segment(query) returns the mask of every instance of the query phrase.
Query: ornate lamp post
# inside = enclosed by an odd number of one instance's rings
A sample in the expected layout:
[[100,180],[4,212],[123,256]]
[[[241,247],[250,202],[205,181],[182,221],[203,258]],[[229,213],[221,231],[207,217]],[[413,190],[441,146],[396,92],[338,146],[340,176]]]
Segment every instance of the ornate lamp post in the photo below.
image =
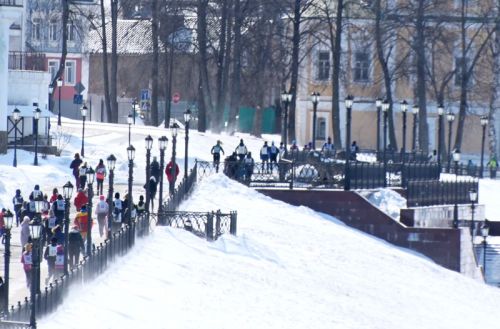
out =
[[453,158],[455,165],[455,174],[456,178],[455,185],[455,198],[454,211],[453,226],[454,228],[458,228],[458,167],[461,155],[459,150],[455,150],[453,153]]
[[109,170],[109,181],[108,202],[108,233],[107,237],[112,240],[112,233],[111,235],[112,226],[113,204],[113,187],[114,171],[116,163],[116,158],[112,153],[107,159],[107,166]]
[[474,218],[475,204],[477,201],[478,194],[476,190],[475,189],[471,189],[469,192],[469,198],[471,202],[471,225],[470,229],[471,233],[472,241],[474,240],[474,233],[475,227]]
[[401,162],[405,164],[406,156],[406,140],[407,120],[407,116],[408,104],[406,100],[403,100],[400,104],[400,106],[402,114],[402,143]]
[[17,107],[13,110],[12,115],[14,122],[14,153],[13,166],[16,167],[17,167],[17,124],[19,121],[21,117],[21,113],[19,109],[18,110]]
[[185,132],[185,150],[184,169],[184,175],[185,179],[187,179],[188,173],[188,153],[189,133],[189,125],[191,118],[191,113],[190,109],[188,109],[184,112]]
[[35,150],[34,165],[37,166],[38,164],[38,124],[41,113],[41,110],[37,107],[36,107],[33,112],[34,114],[34,119],[35,123],[34,127],[35,141]]
[[442,144],[442,139],[441,137],[443,133],[443,124],[444,106],[441,104],[439,104],[437,109],[438,111],[438,145],[437,160],[440,170],[441,168],[441,162]]
[[311,95],[311,99],[313,106],[313,117],[312,136],[312,149],[315,150],[316,135],[317,115],[317,108],[319,103],[320,93],[318,92],[313,92]]
[[40,264],[39,250],[39,246],[38,246],[41,235],[41,229],[42,229],[40,221],[37,218],[30,226],[30,234],[33,241],[32,256],[31,286],[30,301],[31,312],[30,313],[30,328],[36,328],[36,299],[37,289],[39,281],[37,285],[38,276],[38,272]]
[[447,172],[450,173],[451,160],[452,156],[451,144],[452,132],[452,125],[455,118],[455,115],[451,111],[447,113],[446,117],[449,125],[448,130],[448,155]]
[[164,163],[165,151],[167,147],[168,143],[168,138],[164,136],[161,136],[158,140],[159,144],[160,156],[160,173],[159,192],[158,211],[159,215],[162,211],[162,206],[163,206],[162,202],[163,198],[163,182],[164,176],[163,172],[164,168]]
[[132,192],[133,174],[133,169],[135,154],[135,149],[131,144],[127,149],[127,153],[129,162],[128,164],[129,168],[128,185],[128,215],[127,217],[128,225],[132,225],[132,218],[133,200]]
[[4,263],[4,297],[3,301],[4,309],[4,314],[8,314],[9,308],[9,278],[10,272],[9,274],[10,266],[10,250],[11,230],[13,223],[14,216],[10,210],[6,210],[8,211],[4,215],[5,242]]
[[479,177],[482,178],[483,178],[483,170],[484,154],[485,138],[486,128],[489,122],[489,119],[487,115],[480,117],[480,121],[482,128],[482,133],[481,152],[480,168]]
[[481,234],[483,238],[483,273],[485,278],[485,282],[487,282],[486,275],[486,256],[487,242],[487,238],[489,235],[489,226],[486,220],[485,221],[481,228]]
[[51,99],[51,95],[52,95],[54,90],[54,86],[51,84],[49,84],[48,89],[48,110],[51,112],[53,112],[53,108]]
[[87,235],[87,246],[86,250],[87,252],[87,256],[90,257],[92,256],[92,238],[91,234],[92,230],[92,210],[93,202],[92,204],[93,192],[93,185],[95,177],[95,171],[91,168],[93,167],[89,167],[86,171],[87,184],[88,188],[88,212]]
[[384,146],[383,155],[384,181],[383,186],[386,187],[386,182],[387,162],[387,125],[388,111],[390,106],[389,101],[385,100],[382,104],[383,118],[383,148]]
[[352,95],[348,95],[345,100],[346,114],[346,148],[345,152],[346,156],[345,163],[345,167],[344,190],[350,190],[350,166],[349,162],[350,160],[351,126],[351,115],[353,103],[354,99]]
[[175,191],[176,173],[176,146],[178,130],[179,126],[174,122],[170,127],[172,139],[173,147],[172,152],[172,156],[171,160],[172,164],[170,172],[172,177],[170,181],[169,182],[169,192],[171,196],[174,192]]
[[379,156],[380,150],[380,134],[381,118],[382,100],[380,97],[375,100],[375,103],[377,111],[377,119],[376,117],[377,124],[376,135],[377,133],[376,140],[376,144],[377,156]]
[[84,157],[84,147],[85,129],[85,123],[88,109],[87,108],[85,104],[81,109],[82,123],[82,139],[81,152],[81,156]]
[[133,114],[129,114],[127,117],[128,129],[128,141],[129,147],[131,144],[131,126],[133,122],[134,119],[132,115]]
[[63,80],[60,78],[57,79],[58,95],[58,126],[61,126],[61,89],[63,84]]
[[414,105],[412,109],[413,117],[413,128],[412,145],[412,149],[414,153],[415,154],[417,150],[417,120],[419,111],[419,107],[416,105]]
[[147,212],[149,212],[149,207],[151,195],[150,194],[149,183],[151,175],[150,172],[150,165],[151,151],[153,143],[153,138],[149,135],[145,138],[146,156],[146,207],[145,207]]
[[64,242],[64,274],[67,275],[69,274],[68,265],[68,251],[69,227],[70,217],[69,219],[70,211],[70,200],[72,196],[73,190],[73,185],[69,180],[63,187],[63,196],[65,200],[65,209],[64,232],[64,237],[65,235]]
[[286,90],[282,92],[281,97],[282,102],[284,106],[284,134],[284,138],[285,154],[286,156],[288,151],[287,149],[288,129],[288,108],[290,103],[292,99],[292,95],[289,91],[288,93]]

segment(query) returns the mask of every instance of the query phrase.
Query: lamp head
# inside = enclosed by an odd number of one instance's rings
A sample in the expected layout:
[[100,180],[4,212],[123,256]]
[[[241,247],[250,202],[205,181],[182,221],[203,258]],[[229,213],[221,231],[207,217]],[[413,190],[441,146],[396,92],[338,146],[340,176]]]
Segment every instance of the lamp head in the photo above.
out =
[[34,114],[34,118],[37,120],[39,120],[41,114],[41,110],[37,107],[38,108],[35,108],[33,112]]
[[62,87],[63,83],[63,80],[60,78],[58,78],[57,81],[57,87]]
[[88,109],[85,104],[81,109],[81,114],[84,119],[87,115]]
[[345,99],[345,107],[348,108],[352,108],[353,104],[354,98],[352,95],[347,95],[347,97]]
[[165,136],[161,136],[158,140],[159,144],[159,148],[161,151],[165,151],[167,147],[168,142],[168,138]]
[[457,163],[460,161],[461,155],[460,151],[457,149],[455,149],[453,153],[453,158],[454,162],[458,162]]
[[151,135],[149,135],[145,138],[145,142],[146,148],[148,151],[151,150],[153,142],[153,137],[152,139]]
[[108,155],[107,161],[108,169],[110,170],[114,170],[115,168],[116,162],[116,158],[112,153],[109,157]]
[[87,182],[88,184],[92,184],[94,183],[95,175],[95,171],[91,168],[93,167],[89,167],[86,171]]
[[186,124],[190,122],[192,115],[191,110],[188,108],[184,113],[184,120]]
[[455,118],[455,114],[454,113],[450,111],[450,112],[447,113],[446,118],[447,116],[447,121],[449,122],[453,122]]
[[478,193],[477,193],[476,189],[471,189],[469,192],[470,201],[473,203],[477,202]]
[[178,129],[179,127],[177,123],[175,121],[170,127],[171,132],[171,136],[174,137],[176,137],[178,133]]
[[406,100],[403,100],[400,104],[401,111],[404,113],[406,112],[408,108],[408,104]]
[[73,186],[71,182],[69,180],[67,183],[63,185],[63,195],[65,199],[70,199],[72,195],[73,191]]
[[416,115],[419,113],[419,109],[418,105],[415,104],[412,108],[412,112],[415,116]]
[[444,113],[444,106],[441,104],[439,104],[437,108],[438,112],[438,115],[442,116]]
[[4,214],[3,216],[4,220],[4,224],[5,228],[9,230],[12,228],[14,216],[10,210],[8,209]]
[[13,119],[17,122],[17,120],[18,122],[21,116],[21,112],[20,111],[17,107],[13,110],[12,115]]
[[133,161],[135,157],[135,147],[134,149],[133,145],[129,145],[128,149],[127,147],[127,152],[129,161]]
[[488,125],[489,121],[489,119],[487,115],[483,116],[481,116],[480,121],[482,127],[483,125],[483,127],[487,125]]
[[382,104],[382,100],[380,97],[375,100],[375,104],[377,108],[381,108]]
[[387,112],[390,106],[390,105],[387,99],[383,101],[382,106],[382,110],[383,112]]

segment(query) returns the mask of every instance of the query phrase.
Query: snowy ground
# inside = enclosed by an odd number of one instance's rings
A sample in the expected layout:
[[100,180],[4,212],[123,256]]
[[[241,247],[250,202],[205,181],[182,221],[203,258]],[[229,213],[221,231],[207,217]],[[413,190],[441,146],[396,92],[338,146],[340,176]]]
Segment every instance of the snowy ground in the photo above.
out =
[[[192,198],[182,205],[183,210],[238,210],[238,237],[225,236],[215,243],[209,243],[185,231],[158,227],[151,237],[139,242],[133,250],[88,287],[73,289],[63,306],[55,313],[38,322],[40,328],[198,328],[334,328],[406,329],[498,327],[496,309],[500,302],[500,291],[473,281],[396,247],[347,227],[333,218],[302,207],[295,207],[263,196],[221,175],[215,175],[204,180],[197,188]],[[18,168],[12,168],[12,151],[0,158],[0,202],[7,208],[16,188],[21,187],[25,197],[37,182],[47,192],[73,178],[68,167],[74,153],[80,151],[81,122],[64,119],[63,125],[73,137],[60,158],[40,159],[40,167],[31,166],[33,154],[21,151]],[[94,167],[100,157],[104,159],[112,152],[118,158],[116,174],[118,186],[123,189],[127,180],[126,150],[128,131],[127,125],[87,123],[86,128],[85,160]],[[220,138],[227,154],[233,151],[241,136],[256,158],[263,140],[246,135],[226,136],[190,131],[189,163],[193,165],[195,159],[211,160],[210,148]],[[132,143],[137,149],[134,177],[134,197],[143,192],[145,155],[144,139],[148,133],[154,137],[153,155],[158,155],[157,138],[164,134],[171,140],[169,131],[159,128],[132,126]],[[496,206],[500,183],[481,181],[480,202],[487,203],[487,210]],[[178,135],[177,156],[182,165],[184,155],[184,135],[182,129]],[[25,279],[16,277],[10,282],[23,284]],[[275,136],[264,136],[269,141],[279,139]],[[13,267],[21,265],[13,258]],[[166,154],[171,155],[170,142]]]
[[[185,231],[167,228],[157,228],[153,237],[141,242],[135,250],[89,287],[71,293],[63,307],[40,322],[40,328],[201,328],[350,328],[393,329],[418,328],[495,328],[498,324],[496,309],[500,302],[500,290],[477,283],[456,273],[442,268],[426,260],[345,226],[329,216],[318,214],[307,208],[291,206],[264,196],[221,175],[216,175],[204,180],[195,191],[193,197],[182,206],[182,210],[238,209],[238,237],[224,236],[215,243],[206,242]],[[82,317],[82,310],[91,315]]]

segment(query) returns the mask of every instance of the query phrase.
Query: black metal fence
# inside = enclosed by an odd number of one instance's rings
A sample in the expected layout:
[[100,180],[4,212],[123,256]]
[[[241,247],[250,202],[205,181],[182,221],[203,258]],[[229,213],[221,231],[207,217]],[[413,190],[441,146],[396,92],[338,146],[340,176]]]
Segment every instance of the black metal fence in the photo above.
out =
[[23,6],[23,0],[0,0],[0,6]]
[[[406,163],[411,162],[429,162],[430,159],[428,154],[421,151],[417,152],[399,152],[388,150],[386,152],[386,161],[391,162],[397,163],[404,162]],[[379,150],[376,154],[377,161],[382,162],[384,161],[384,152]]]
[[[71,286],[78,284],[80,285],[88,282],[105,271],[114,259],[127,253],[131,247],[135,244],[136,237],[142,237],[148,235],[150,230],[149,218],[148,213],[139,217],[129,225],[123,227],[97,246],[93,246],[91,256],[86,255],[81,262],[70,270],[68,275],[63,275],[51,283],[38,293],[36,294],[35,303],[36,316],[40,317],[54,311],[63,301]],[[0,328],[30,328],[28,324],[31,313],[31,300],[27,296],[25,299],[12,306],[7,314],[3,313],[0,316]]]
[[176,190],[175,188],[174,193],[168,196],[165,202],[163,202],[162,211],[175,211],[178,207],[182,201],[188,197],[190,193],[192,188],[197,181],[198,169],[199,166],[197,161],[194,166],[191,170],[187,177],[187,179],[183,177],[181,183],[177,185]]
[[[24,52],[14,51],[10,51],[8,57],[8,68],[11,70],[16,70],[39,71],[47,71],[46,66],[46,57],[44,53]],[[14,0],[10,2],[15,2]]]
[[207,212],[170,211],[164,213],[158,216],[160,220],[159,225],[165,225],[177,228],[181,228],[191,232],[197,236],[205,238],[209,241],[215,240],[223,234],[228,233],[236,236],[237,230],[237,214],[235,210],[225,214],[218,210],[217,211]]
[[434,180],[416,181],[409,181],[407,188],[407,206],[410,207],[435,205],[454,204],[466,204],[470,203],[470,198],[469,193],[472,188],[478,191],[478,182],[475,178],[470,180],[452,181],[438,181]]

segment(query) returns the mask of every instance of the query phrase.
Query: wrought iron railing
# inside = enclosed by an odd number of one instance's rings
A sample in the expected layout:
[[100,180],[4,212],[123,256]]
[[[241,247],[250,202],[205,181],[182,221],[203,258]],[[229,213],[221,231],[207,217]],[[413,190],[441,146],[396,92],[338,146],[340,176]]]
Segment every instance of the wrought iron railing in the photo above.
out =
[[215,240],[223,234],[228,233],[234,235],[237,233],[237,215],[236,211],[232,211],[229,213],[223,213],[219,210],[215,211],[209,212],[168,211],[158,215],[159,220],[160,219],[159,225],[164,225],[187,230],[198,236],[205,238],[210,241]]
[[407,207],[453,204],[466,204],[470,203],[470,198],[469,194],[470,190],[474,189],[478,192],[478,182],[476,179],[453,181],[438,181],[434,180],[416,181],[409,181],[407,188]]
[[[116,257],[124,255],[135,243],[136,236],[141,237],[148,235],[150,226],[149,221],[149,216],[147,213],[135,219],[130,226],[126,225],[116,232],[102,243],[97,246],[93,246],[91,256],[86,255],[81,262],[71,269],[68,275],[63,275],[44,288],[41,292],[36,294],[35,301],[36,316],[39,317],[47,314],[53,311],[62,303],[70,288],[76,284],[85,284],[92,280],[97,276],[104,272]],[[12,327],[13,323],[19,323],[24,324],[29,321],[31,312],[31,300],[26,297],[25,299],[12,306],[7,314],[0,314],[0,328],[28,328],[30,327]]]
[[16,51],[10,51],[8,59],[8,68],[11,70],[16,70],[39,71],[47,71],[46,58],[45,54],[41,53],[20,52]]
[[174,191],[174,193],[168,196],[165,201],[161,201],[163,205],[161,212],[168,211],[175,211],[183,200],[187,198],[190,194],[192,188],[197,181],[198,167],[198,163],[195,163],[195,166],[191,170],[186,179],[183,177],[181,182],[177,186]]
[[0,6],[23,6],[23,0],[0,0]]

